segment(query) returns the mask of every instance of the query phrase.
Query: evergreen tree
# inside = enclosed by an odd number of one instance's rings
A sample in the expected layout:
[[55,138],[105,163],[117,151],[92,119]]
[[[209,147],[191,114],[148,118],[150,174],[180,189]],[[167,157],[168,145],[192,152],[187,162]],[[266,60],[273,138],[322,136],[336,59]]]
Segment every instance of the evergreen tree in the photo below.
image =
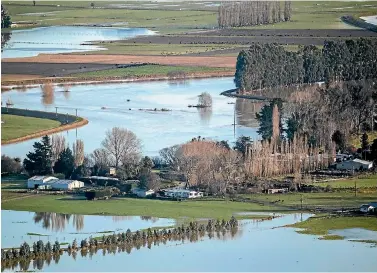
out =
[[68,148],[64,149],[59,156],[58,160],[57,161],[54,166],[54,172],[57,173],[62,173],[64,174],[66,178],[68,178],[72,175],[74,168],[74,158],[71,150],[68,146]]
[[246,152],[247,152],[247,148],[252,144],[252,139],[250,137],[244,136],[242,136],[238,138],[235,144],[234,149],[240,152],[245,156]]
[[337,151],[338,150],[344,150],[346,144],[346,140],[344,134],[342,133],[338,130],[337,130],[333,133],[332,137],[332,141],[335,142]]
[[1,28],[7,28],[11,27],[12,21],[11,23],[11,18],[8,13],[8,12],[1,3]]
[[361,147],[362,151],[364,151],[368,149],[369,144],[368,140],[368,136],[367,133],[363,133],[363,136],[362,134],[360,141],[361,139]]
[[52,169],[51,145],[49,136],[44,136],[40,142],[36,142],[33,144],[34,152],[29,152],[23,162],[25,169],[29,174],[34,175],[46,175],[51,173]]
[[[269,140],[272,138],[273,134],[273,109],[276,104],[278,108],[280,113],[282,112],[282,103],[281,99],[274,99],[269,105],[265,105],[262,109],[261,112],[256,114],[256,117],[259,122],[259,128],[257,131],[258,134],[261,135],[263,140]],[[283,129],[281,115],[279,115],[279,120],[280,136],[282,139],[282,135]]]

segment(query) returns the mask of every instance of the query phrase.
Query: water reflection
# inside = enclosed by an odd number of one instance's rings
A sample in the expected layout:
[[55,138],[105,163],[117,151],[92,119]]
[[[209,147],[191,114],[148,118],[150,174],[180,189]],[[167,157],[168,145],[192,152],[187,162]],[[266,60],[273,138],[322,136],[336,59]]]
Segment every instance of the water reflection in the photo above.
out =
[[212,109],[211,107],[208,107],[204,108],[198,108],[198,112],[201,120],[201,123],[206,125],[209,124],[212,116]]
[[235,103],[236,113],[237,124],[240,125],[247,127],[256,127],[260,126],[256,118],[256,113],[259,113],[264,105],[265,105],[265,102],[256,102],[246,99],[242,99],[238,98]]
[[84,215],[78,215],[64,214],[45,212],[36,212],[33,218],[34,222],[36,224],[41,222],[43,227],[43,228],[57,232],[58,231],[64,231],[69,222],[72,216],[72,225],[75,227],[76,231],[81,231],[84,227]]
[[6,48],[11,37],[12,32],[11,34],[11,32],[6,33],[8,32],[3,33],[5,32],[1,32],[1,52],[3,52],[4,48]]
[[169,80],[168,83],[168,85],[173,87],[184,86],[190,86],[190,82],[187,80]]
[[45,105],[50,105],[54,103],[54,97],[55,99],[54,92],[54,85],[51,84],[51,83],[47,83],[43,85],[41,85],[41,91],[42,95],[41,96],[42,104]]

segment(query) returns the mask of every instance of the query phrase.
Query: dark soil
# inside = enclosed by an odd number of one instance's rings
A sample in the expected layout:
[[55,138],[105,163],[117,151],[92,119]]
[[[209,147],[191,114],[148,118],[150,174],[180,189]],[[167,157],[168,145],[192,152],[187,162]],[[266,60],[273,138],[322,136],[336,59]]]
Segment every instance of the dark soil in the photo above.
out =
[[358,29],[326,30],[265,30],[229,29],[224,29],[222,30],[214,30],[200,33],[200,34],[169,35],[153,36],[147,36],[126,40],[118,41],[122,43],[143,43],[166,44],[232,44],[247,45],[253,42],[266,43],[294,44],[309,45],[323,45],[325,40],[334,40],[364,37],[377,38],[377,33],[371,31]]

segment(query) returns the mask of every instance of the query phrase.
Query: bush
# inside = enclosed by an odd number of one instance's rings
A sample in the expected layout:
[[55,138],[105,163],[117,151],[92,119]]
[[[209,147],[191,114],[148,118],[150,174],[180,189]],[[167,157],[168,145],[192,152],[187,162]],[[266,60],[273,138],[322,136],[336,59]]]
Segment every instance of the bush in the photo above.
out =
[[16,174],[20,173],[22,169],[21,162],[18,158],[11,158],[5,155],[2,155],[1,160],[1,172],[3,173],[7,173]]

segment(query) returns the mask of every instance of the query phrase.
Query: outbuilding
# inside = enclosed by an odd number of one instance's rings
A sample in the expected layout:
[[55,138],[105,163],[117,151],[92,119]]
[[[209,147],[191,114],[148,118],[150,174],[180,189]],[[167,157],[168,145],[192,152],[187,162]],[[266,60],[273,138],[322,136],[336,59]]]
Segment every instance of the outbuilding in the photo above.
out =
[[155,193],[155,191],[153,190],[149,190],[137,188],[135,188],[131,190],[132,193],[139,197],[145,198],[146,197],[151,195]]
[[359,159],[354,159],[352,160],[344,161],[337,164],[336,165],[336,169],[341,170],[367,170],[372,168],[373,166],[373,162],[363,160]]
[[377,208],[373,206],[370,204],[363,204],[360,208],[360,212],[366,213],[374,211]]
[[37,186],[43,185],[47,183],[52,183],[50,182],[58,181],[59,179],[55,177],[51,176],[34,176],[30,178],[29,178],[27,182],[27,187],[30,189],[36,189],[39,187]]
[[84,187],[84,182],[83,182],[76,180],[60,180],[50,183],[52,188],[52,189],[61,190],[70,190]]

